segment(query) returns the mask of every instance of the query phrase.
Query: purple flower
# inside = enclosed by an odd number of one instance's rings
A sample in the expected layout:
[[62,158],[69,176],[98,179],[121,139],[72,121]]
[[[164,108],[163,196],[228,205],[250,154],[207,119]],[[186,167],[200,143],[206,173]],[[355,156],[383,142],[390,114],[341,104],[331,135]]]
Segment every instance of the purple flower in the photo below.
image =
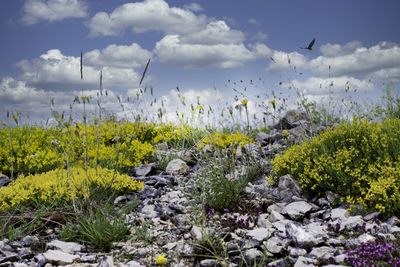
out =
[[226,213],[230,211],[229,210],[225,208],[223,211]]

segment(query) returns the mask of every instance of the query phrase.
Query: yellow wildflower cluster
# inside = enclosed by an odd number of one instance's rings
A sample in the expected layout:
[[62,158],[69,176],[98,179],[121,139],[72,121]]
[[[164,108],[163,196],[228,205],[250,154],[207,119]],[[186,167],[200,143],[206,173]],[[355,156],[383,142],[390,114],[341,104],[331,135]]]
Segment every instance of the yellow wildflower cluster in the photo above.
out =
[[137,181],[132,179],[127,175],[121,174],[115,171],[101,168],[88,168],[86,172],[83,168],[71,168],[69,172],[65,169],[56,169],[45,173],[25,176],[21,175],[8,186],[0,188],[0,210],[5,210],[11,207],[22,205],[32,205],[35,203],[46,203],[56,201],[71,201],[72,197],[79,198],[85,198],[89,197],[91,193],[90,188],[110,188],[119,193],[131,192],[136,191],[140,191],[144,186],[143,182]]
[[169,124],[163,124],[157,125],[154,129],[153,135],[154,137],[152,141],[155,144],[162,142],[166,142],[168,145],[173,147],[181,145],[186,147],[188,146],[192,146],[194,141],[199,138],[201,134],[201,130],[195,129],[191,127],[184,123],[178,126],[174,126],[171,121]]
[[243,148],[245,145],[253,142],[253,140],[245,135],[245,134],[239,132],[235,133],[228,134],[219,132],[216,132],[212,135],[208,135],[198,144],[198,148],[201,149],[205,146],[209,144],[214,148],[223,149],[227,149],[225,148],[231,147],[235,148],[239,146]]
[[291,174],[297,179],[305,190],[314,195],[322,195],[328,190],[335,192],[352,204],[358,203],[368,210],[377,210],[388,215],[400,212],[400,119],[388,119],[382,123],[372,123],[354,119],[353,124],[343,122],[336,130],[329,129],[324,133],[300,145],[291,146],[285,153],[273,159],[273,168],[276,176],[271,178],[276,181],[281,175]]
[[85,161],[90,166],[95,167],[99,165],[103,167],[112,168],[116,168],[121,171],[127,171],[133,166],[148,162],[155,152],[151,142],[155,133],[155,126],[151,124],[105,121],[99,125],[91,125],[77,124],[69,127],[57,128],[24,127],[4,128],[0,129],[0,171],[7,175],[21,173],[27,174],[32,173],[39,173],[51,170],[57,167],[63,167],[67,160],[70,162],[76,162],[82,165]]

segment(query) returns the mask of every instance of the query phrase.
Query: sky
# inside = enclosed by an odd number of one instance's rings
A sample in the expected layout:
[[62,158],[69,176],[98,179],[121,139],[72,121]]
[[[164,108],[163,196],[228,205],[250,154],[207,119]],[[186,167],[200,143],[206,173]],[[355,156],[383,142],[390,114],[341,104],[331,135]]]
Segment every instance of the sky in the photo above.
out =
[[[379,100],[383,90],[392,82],[394,91],[399,93],[400,69],[400,0],[351,0],[322,1],[318,0],[288,1],[253,0],[249,1],[229,0],[201,0],[197,1],[175,0],[152,0],[134,1],[112,0],[0,0],[0,119],[12,124],[11,115],[20,112],[20,121],[54,121],[51,110],[77,116],[85,112],[99,115],[104,109],[122,118],[131,119],[139,114],[156,120],[175,121],[183,113],[194,118],[200,115],[205,121],[243,120],[244,107],[241,101],[248,100],[247,111],[251,118],[271,120],[274,110],[270,101],[276,100],[276,107],[285,105],[286,109],[295,108],[298,101],[304,99],[335,111],[343,110],[353,101],[369,103]],[[149,58],[150,62],[143,83],[139,86],[142,75]],[[307,47],[313,38],[317,39],[311,51],[299,47]],[[82,96],[90,96],[90,103],[83,104]],[[83,80],[80,73],[80,57],[82,51]]]

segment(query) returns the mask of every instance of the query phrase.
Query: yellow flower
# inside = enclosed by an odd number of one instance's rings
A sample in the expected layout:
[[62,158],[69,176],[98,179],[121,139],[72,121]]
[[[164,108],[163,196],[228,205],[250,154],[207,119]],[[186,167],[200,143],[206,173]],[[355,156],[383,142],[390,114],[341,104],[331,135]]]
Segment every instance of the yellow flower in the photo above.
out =
[[242,100],[241,103],[245,106],[247,106],[248,100],[246,99],[244,100]]
[[159,265],[163,265],[165,264],[167,260],[164,255],[159,255],[156,260],[155,263],[155,264]]

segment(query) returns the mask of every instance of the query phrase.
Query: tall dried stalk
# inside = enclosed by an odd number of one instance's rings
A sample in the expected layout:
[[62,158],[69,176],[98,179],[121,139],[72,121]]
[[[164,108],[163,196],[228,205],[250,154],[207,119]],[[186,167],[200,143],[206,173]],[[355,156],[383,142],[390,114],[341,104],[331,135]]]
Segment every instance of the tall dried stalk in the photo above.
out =
[[150,64],[150,58],[147,63],[143,73],[140,81],[139,86],[139,88],[144,78],[148,68],[149,62]]

